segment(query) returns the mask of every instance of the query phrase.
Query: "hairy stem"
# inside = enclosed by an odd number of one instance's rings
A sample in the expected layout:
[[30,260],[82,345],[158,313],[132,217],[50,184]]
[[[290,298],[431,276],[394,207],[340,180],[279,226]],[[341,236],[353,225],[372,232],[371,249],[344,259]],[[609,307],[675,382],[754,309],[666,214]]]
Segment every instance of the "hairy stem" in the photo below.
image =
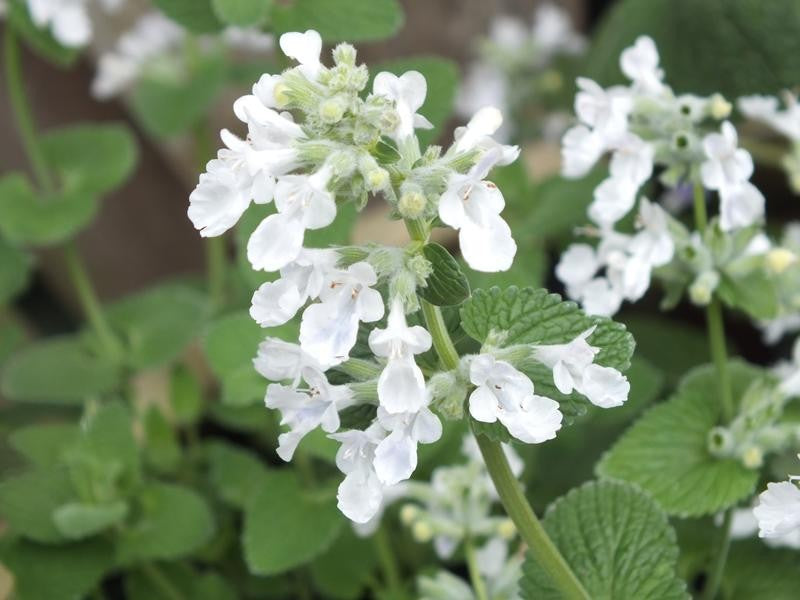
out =
[[30,109],[30,103],[26,97],[20,63],[19,47],[13,28],[6,27],[4,33],[5,74],[7,83],[9,98],[16,126],[22,142],[27,157],[35,176],[38,184],[44,192],[48,194],[53,192],[55,188],[45,157],[38,142],[33,119]]
[[588,600],[588,594],[546,532],[527,501],[519,484],[512,472],[501,445],[482,435],[475,435],[476,439],[490,475],[508,515],[512,519],[526,544],[532,557],[549,576],[554,585],[560,592],[563,598],[570,600]]
[[464,550],[469,574],[473,589],[477,600],[489,600],[489,596],[486,587],[485,583],[480,573],[474,546],[471,538],[467,537],[464,542]]
[[[734,417],[735,411],[732,389],[728,368],[727,345],[721,303],[715,294],[706,309],[707,331],[711,357],[716,369],[719,392],[721,418],[724,423],[728,423]],[[704,590],[703,597],[707,600],[712,600],[718,593],[728,554],[731,531],[732,511],[730,508],[725,514],[718,547]],[[694,196],[695,225],[701,233],[705,231],[707,224],[704,187],[695,183]]]

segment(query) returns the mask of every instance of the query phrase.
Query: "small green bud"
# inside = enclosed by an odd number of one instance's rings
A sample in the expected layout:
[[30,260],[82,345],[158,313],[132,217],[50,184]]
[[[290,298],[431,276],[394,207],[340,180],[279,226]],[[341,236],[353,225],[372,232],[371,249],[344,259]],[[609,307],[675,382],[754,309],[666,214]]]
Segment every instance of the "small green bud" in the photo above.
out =
[[401,521],[404,525],[409,526],[417,519],[421,512],[418,506],[414,504],[409,503],[402,506],[399,516]]
[[781,274],[788,268],[798,260],[797,254],[786,248],[779,247],[769,251],[766,256],[766,264],[769,270],[776,274]]
[[741,456],[742,464],[749,469],[758,469],[763,465],[764,457],[763,450],[757,446],[749,446],[742,452]]
[[420,520],[415,523],[412,528],[412,535],[415,540],[420,543],[427,543],[432,539],[434,534],[433,529],[430,524],[425,521]]
[[403,218],[410,219],[416,219],[423,215],[428,203],[426,197],[419,186],[413,185],[405,185],[401,190],[401,195],[397,207],[398,211]]
[[344,116],[347,106],[346,100],[342,96],[338,95],[322,101],[319,107],[319,117],[324,123],[331,124],[339,122]]
[[333,49],[333,59],[336,65],[340,65],[355,66],[357,51],[353,45],[346,43],[340,43]]
[[429,260],[425,256],[420,253],[416,253],[408,257],[406,263],[406,267],[414,276],[418,285],[424,285],[429,276],[433,273],[433,266]]
[[356,170],[356,160],[352,151],[346,150],[339,150],[331,153],[327,159],[327,163],[331,168],[334,177],[338,179],[349,177]]
[[712,117],[717,120],[722,120],[728,118],[732,110],[732,104],[728,101],[720,93],[716,93],[710,98],[709,111]]
[[516,534],[517,530],[515,525],[511,519],[505,519],[498,524],[498,533],[503,539],[507,540],[511,540]]
[[711,301],[713,294],[719,283],[719,274],[715,271],[705,271],[698,276],[689,288],[689,297],[692,303],[699,306],[707,306]]

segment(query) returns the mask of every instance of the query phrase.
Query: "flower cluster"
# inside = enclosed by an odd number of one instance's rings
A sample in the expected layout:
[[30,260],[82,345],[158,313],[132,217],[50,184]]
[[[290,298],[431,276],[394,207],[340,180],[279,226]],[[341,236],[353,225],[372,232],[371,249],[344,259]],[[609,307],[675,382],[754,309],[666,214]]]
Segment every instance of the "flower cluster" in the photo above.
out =
[[[426,98],[426,79],[418,72],[376,74],[370,95],[360,95],[370,78],[365,66],[356,64],[354,48],[342,43],[333,50],[334,67],[325,67],[320,60],[322,41],[315,31],[281,35],[280,48],[300,64],[278,75],[263,75],[250,94],[235,101],[234,113],[248,128],[244,140],[226,130],[221,133],[225,146],[209,164],[190,198],[189,217],[203,236],[218,236],[233,226],[253,203],[264,206],[265,216],[247,242],[247,256],[254,269],[280,274],[260,286],[252,296],[251,317],[265,328],[283,325],[300,315],[299,344],[269,337],[260,346],[255,366],[269,381],[265,405],[280,411],[286,431],[279,436],[278,456],[289,461],[305,435],[319,427],[340,444],[336,463],[345,476],[338,493],[340,510],[361,525],[373,521],[398,485],[410,478],[417,465],[417,445],[435,442],[442,434],[441,414],[460,417],[471,385],[468,406],[474,420],[500,423],[513,437],[531,444],[553,439],[563,420],[557,401],[534,394],[534,384],[522,370],[533,361],[551,370],[557,388],[564,393],[578,392],[600,407],[618,406],[626,400],[630,384],[617,370],[593,364],[598,349],[589,344],[592,328],[568,344],[514,346],[498,349],[485,345],[481,354],[461,357],[457,366],[440,371],[429,367],[429,380],[416,360],[433,346],[431,334],[415,321],[421,304],[416,291],[426,286],[433,267],[422,251],[427,233],[404,249],[378,245],[314,248],[305,246],[306,231],[328,227],[336,218],[338,204],[352,199],[361,208],[371,195],[384,198],[412,230],[438,222],[457,230],[461,252],[468,265],[477,270],[498,271],[510,268],[517,247],[501,214],[505,202],[499,189],[486,179],[492,167],[516,160],[519,150],[490,138],[503,121],[497,108],[481,108],[465,127],[455,130],[455,140],[445,152],[434,146],[421,151],[414,129],[432,126],[418,111]],[[350,426],[355,414],[362,415],[358,427]]]
[[67,47],[80,47],[85,45],[91,40],[93,27],[90,16],[93,3],[108,11],[118,10],[126,0],[26,0],[31,19],[36,26],[49,29],[56,40]]
[[790,476],[788,481],[769,483],[766,490],[759,495],[758,505],[753,509],[753,513],[758,523],[759,537],[777,540],[788,540],[788,544],[792,546],[792,538],[796,538],[800,531],[800,489],[795,483],[800,477],[796,476]]
[[[563,87],[563,79],[555,63],[561,58],[581,55],[587,43],[582,35],[575,31],[569,15],[555,4],[544,3],[537,9],[532,27],[520,19],[508,16],[498,16],[491,21],[488,37],[479,47],[479,59],[470,65],[457,99],[457,111],[463,115],[469,115],[485,105],[497,106],[506,114],[524,116],[526,123],[536,119],[530,113],[535,106],[540,105],[549,111],[543,117],[542,133],[547,137],[559,136],[563,132],[566,116],[549,105],[550,96],[555,96]],[[510,139],[512,123],[506,123],[497,133],[498,139]],[[524,123],[514,123],[519,128]]]
[[783,93],[784,107],[781,109],[781,102],[777,97],[756,95],[739,98],[737,102],[737,107],[742,114],[747,117],[765,124],[778,133],[787,138],[791,145],[789,153],[784,156],[781,163],[787,175],[791,187],[795,193],[800,193],[800,106],[795,95],[789,92]]
[[718,226],[722,232],[732,232],[759,224],[764,214],[764,197],[749,180],[753,172],[753,162],[748,152],[739,147],[736,129],[728,120],[716,125],[730,114],[731,105],[718,94],[707,97],[677,95],[664,82],[656,46],[650,37],[641,37],[621,54],[620,65],[631,84],[604,89],[590,79],[578,78],[575,108],[579,123],[564,134],[562,149],[562,171],[565,177],[581,177],[588,173],[603,155],[610,152],[609,175],[595,190],[587,213],[594,225],[585,232],[600,240],[596,249],[586,243],[569,247],[558,267],[557,275],[565,283],[569,295],[582,303],[589,313],[611,315],[618,310],[623,300],[637,301],[649,287],[652,271],[671,262],[677,246],[671,220],[661,207],[643,198],[639,201],[636,224],[641,229],[635,234],[620,233],[616,228],[635,207],[641,187],[651,179],[656,168],[660,171],[659,182],[675,193],[681,194],[687,183],[718,194],[720,202]]
[[[99,99],[108,99],[124,91],[141,78],[148,75],[161,78],[176,77],[188,69],[185,63],[187,53],[183,51],[188,39],[187,31],[159,12],[153,11],[140,17],[131,29],[121,35],[112,49],[100,56],[95,77],[92,83],[92,94]],[[218,36],[204,35],[192,40],[194,53],[199,49],[211,53],[221,44],[231,49],[241,49],[251,52],[265,53],[273,49],[273,37],[256,29],[247,29],[228,27]]]

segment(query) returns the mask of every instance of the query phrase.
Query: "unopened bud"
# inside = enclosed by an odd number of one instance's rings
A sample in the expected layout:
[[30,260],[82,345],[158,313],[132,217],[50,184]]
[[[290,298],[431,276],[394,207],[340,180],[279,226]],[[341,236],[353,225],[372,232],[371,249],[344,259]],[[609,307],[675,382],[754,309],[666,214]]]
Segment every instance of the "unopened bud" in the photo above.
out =
[[432,538],[434,533],[432,528],[429,523],[420,520],[415,523],[412,528],[412,535],[415,540],[420,543],[428,543]]
[[704,306],[708,305],[711,301],[714,291],[719,283],[719,274],[715,271],[705,271],[698,276],[689,288],[689,298],[694,305]]
[[382,168],[378,167],[369,171],[365,175],[365,183],[369,191],[374,192],[382,190],[386,188],[389,182],[389,172]]
[[785,248],[779,247],[769,251],[766,256],[766,263],[768,268],[774,273],[779,274],[786,270],[788,267],[797,262],[798,258],[796,254],[790,250]]
[[500,522],[497,529],[499,534],[503,539],[508,540],[512,539],[516,534],[517,530],[515,525],[511,519],[505,519]]
[[352,152],[345,150],[332,152],[328,157],[327,164],[330,166],[332,174],[337,178],[345,178],[352,174],[356,167],[356,160]]
[[728,101],[720,94],[716,93],[710,99],[709,111],[712,117],[717,120],[722,120],[727,118],[730,114],[732,110],[732,104]]
[[346,108],[346,103],[343,98],[337,96],[324,100],[319,107],[319,116],[322,121],[328,124],[336,123],[341,120],[344,115]]
[[404,525],[409,526],[416,520],[420,513],[419,507],[413,504],[405,504],[400,511],[400,520]]
[[333,49],[333,60],[338,65],[354,66],[355,64],[357,53],[355,48],[351,44],[345,43],[340,43]]
[[427,204],[427,199],[420,189],[416,188],[409,188],[403,192],[398,203],[398,211],[402,217],[409,219],[415,219],[420,217],[425,211]]
[[763,465],[764,455],[762,449],[756,446],[750,446],[744,450],[741,456],[742,462],[745,467],[749,469],[758,469]]
[[279,82],[274,85],[273,91],[273,95],[275,102],[278,107],[286,106],[290,101],[289,95],[287,93],[289,89],[289,86],[283,82]]

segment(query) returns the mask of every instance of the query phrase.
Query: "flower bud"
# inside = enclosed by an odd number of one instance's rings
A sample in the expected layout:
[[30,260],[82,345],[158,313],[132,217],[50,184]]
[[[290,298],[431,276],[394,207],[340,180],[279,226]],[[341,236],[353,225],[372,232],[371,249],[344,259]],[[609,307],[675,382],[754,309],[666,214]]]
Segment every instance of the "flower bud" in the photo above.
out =
[[779,274],[783,272],[798,260],[797,254],[788,249],[780,247],[769,251],[766,256],[766,263],[768,268],[774,273]]
[[279,82],[274,85],[273,91],[273,96],[277,107],[282,107],[287,105],[290,101],[289,95],[287,94],[289,87],[285,82]]
[[424,255],[417,253],[409,257],[406,262],[407,269],[413,274],[418,285],[422,285],[433,272],[433,267],[431,263]]
[[337,95],[332,98],[327,99],[322,102],[319,107],[319,114],[320,118],[324,123],[331,124],[339,122],[343,117],[347,107],[345,99],[342,97]]
[[364,174],[364,180],[368,190],[371,192],[375,192],[380,191],[386,188],[389,182],[389,173],[385,169],[378,167],[371,170]]
[[759,469],[763,464],[764,454],[762,449],[757,446],[749,446],[742,452],[741,456],[742,464],[749,469]]
[[335,178],[345,178],[350,176],[356,168],[356,160],[352,152],[348,150],[339,150],[331,153],[327,159],[327,163],[330,167]]
[[415,523],[412,528],[412,535],[415,540],[420,543],[428,543],[433,537],[434,532],[430,524],[425,521],[420,520]]
[[427,206],[427,199],[418,186],[406,186],[403,190],[397,207],[400,214],[403,218],[410,219],[415,219],[421,217]]
[[728,101],[720,94],[716,93],[710,98],[709,111],[712,117],[717,120],[722,120],[727,118],[730,114],[732,110],[732,104]]
[[704,306],[708,305],[711,301],[714,291],[719,283],[719,274],[715,271],[705,271],[698,276],[689,288],[689,298],[694,305]]
[[515,525],[511,519],[505,519],[499,523],[497,529],[498,533],[503,539],[507,540],[511,540],[516,534],[517,530]]
[[399,516],[401,521],[404,525],[409,526],[419,517],[421,511],[417,505],[408,503],[401,507]]
[[355,66],[357,53],[355,48],[351,44],[345,43],[340,43],[333,49],[333,59],[336,64],[339,65]]
[[719,457],[727,457],[731,455],[734,447],[734,442],[733,437],[730,431],[723,427],[715,427],[708,432],[707,443],[709,451],[712,455]]

